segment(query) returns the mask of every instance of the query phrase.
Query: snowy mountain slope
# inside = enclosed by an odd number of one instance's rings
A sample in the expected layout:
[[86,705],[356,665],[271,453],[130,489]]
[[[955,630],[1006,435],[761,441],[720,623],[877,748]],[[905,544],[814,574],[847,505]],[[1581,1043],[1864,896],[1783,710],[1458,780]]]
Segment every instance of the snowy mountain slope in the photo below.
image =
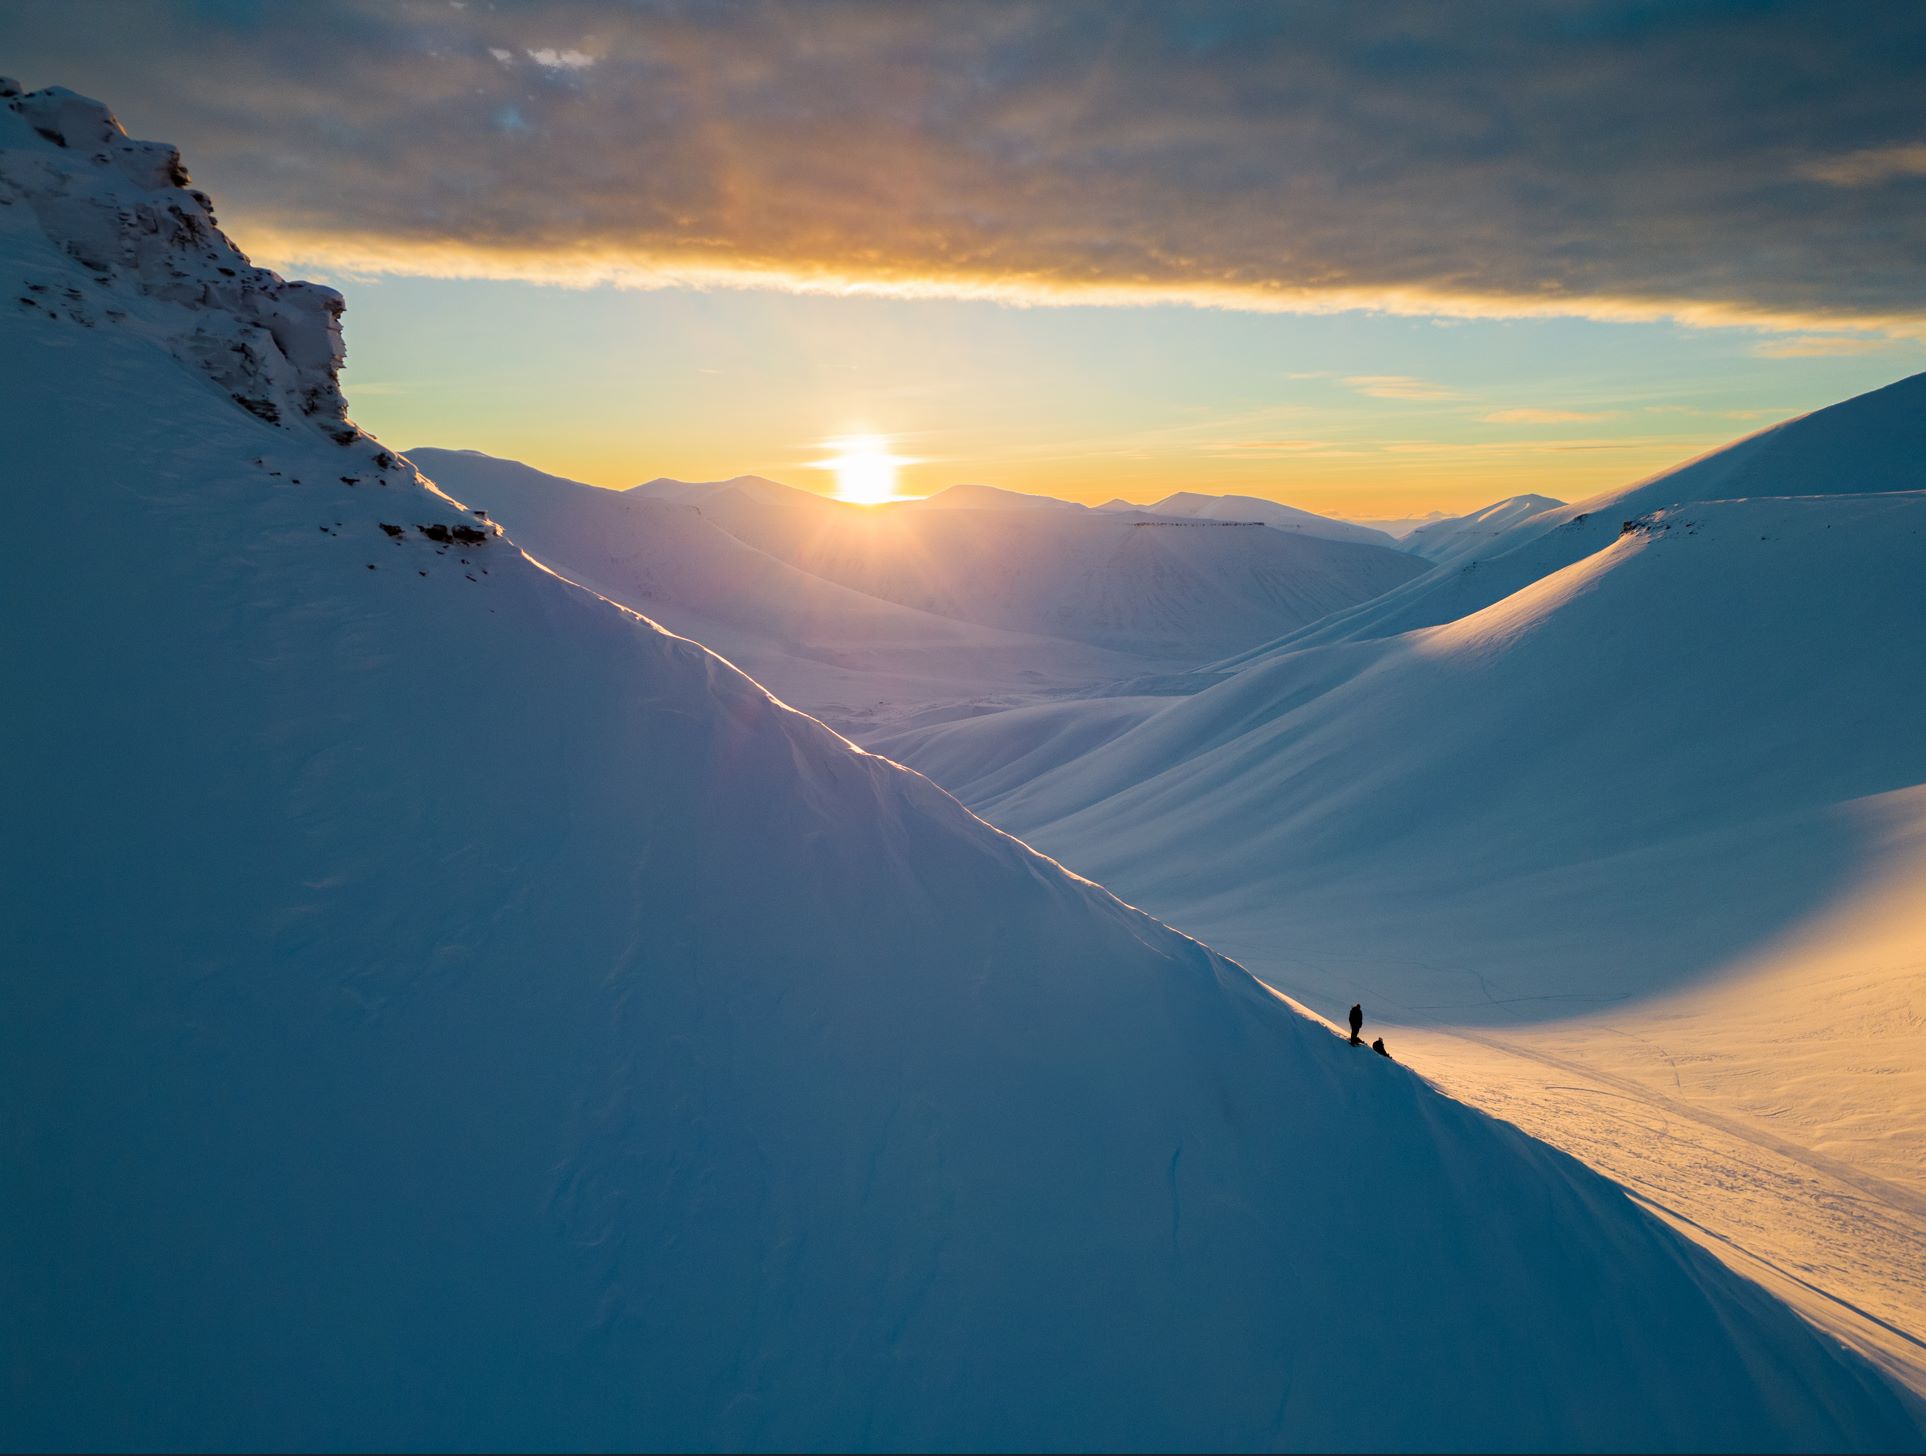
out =
[[[851,747],[700,648],[558,579],[345,427],[248,413],[179,343],[182,305],[155,295],[201,267],[195,253],[89,269],[22,203],[53,174],[128,214],[173,190],[120,180],[32,129],[46,102],[0,105],[0,272],[8,299],[79,291],[85,308],[0,307],[0,406],[14,552],[6,649],[9,806],[0,1053],[8,1445],[35,1446],[1485,1447],[1910,1448],[1926,1434],[1918,1407],[1577,1165],[1327,1034],[1220,959],[972,818],[923,779]],[[217,289],[199,325],[234,327]]]
[[1394,544],[1392,536],[1374,528],[1319,515],[1264,498],[1233,494],[1219,495],[1186,491],[1177,492],[1139,510],[1151,515],[1242,521],[1257,521],[1278,530],[1320,538],[1389,547]]
[[914,766],[970,802],[982,802],[1021,787],[1049,771],[1087,755],[1149,718],[1170,702],[1166,697],[1126,695],[1045,702],[911,726],[892,733],[873,736],[867,746],[873,751]]
[[908,503],[926,509],[1057,509],[1084,510],[1084,506],[1053,497],[1025,493],[977,483],[960,483],[946,488],[930,496]]
[[[1223,860],[1233,854],[1253,907],[1368,880],[1376,897],[1401,880],[1479,889],[1485,946],[1502,930],[1536,936],[1516,897],[1486,892],[1521,877],[1582,868],[1593,907],[1541,932],[1578,942],[1544,966],[1547,943],[1522,952],[1537,990],[1650,989],[1705,961],[1698,935],[1727,936],[1689,883],[1677,889],[1686,920],[1640,954],[1637,980],[1608,924],[1622,905],[1597,877],[1656,846],[1738,830],[1926,781],[1926,741],[1909,729],[1926,706],[1926,601],[1918,568],[1926,556],[1926,491],[1709,503],[1654,514],[1609,548],[1470,618],[1421,633],[1288,655],[1170,704],[1096,754],[987,804],[994,814],[1132,885],[1139,860],[1165,884],[1223,901],[1234,891]],[[1771,899],[1820,868],[1779,843],[1755,845],[1750,876]],[[1662,908],[1641,897],[1646,932]]]
[[601,490],[473,451],[415,449],[407,457],[449,491],[504,523],[519,543],[566,576],[709,646],[791,703],[850,732],[949,700],[1013,702],[1042,689],[1064,691],[1146,670],[1144,662],[1081,644],[1006,632],[907,608],[814,576],[752,548],[710,521],[697,505],[681,505],[641,493]]
[[1542,495],[1526,494],[1508,498],[1462,516],[1435,521],[1419,526],[1401,539],[1401,547],[1438,565],[1452,564],[1487,549],[1492,542],[1519,524],[1542,512],[1559,509],[1565,502]]
[[1926,373],[1774,426],[1643,481],[1524,519],[1477,552],[1363,605],[1225,662],[1237,667],[1274,653],[1333,642],[1381,637],[1452,621],[1481,609],[1609,544],[1625,520],[1672,505],[1750,497],[1926,489]]
[[1064,638],[1182,668],[1253,645],[1379,594],[1421,572],[1423,563],[1389,548],[1292,535],[1245,524],[1146,518],[1083,510],[931,509],[915,504],[860,508],[819,500],[784,506],[722,490],[703,501],[704,514],[744,541],[811,574],[899,604],[1009,631]]
[[689,482],[667,477],[657,477],[629,488],[627,494],[697,505],[722,492],[731,491],[768,504],[820,504],[828,508],[836,504],[816,494],[757,475],[742,475],[719,481]]
[[[1711,501],[1651,514],[1606,549],[1475,615],[1436,629],[1285,654],[1159,709],[1087,753],[1040,759],[1023,724],[1008,727],[1006,755],[1040,771],[1020,785],[980,773],[947,781],[988,816],[1167,919],[1199,930],[1278,986],[1328,1014],[1359,998],[1394,1022],[1452,1029],[1526,1061],[1507,1072],[1466,1064],[1453,1084],[1634,1182],[1668,1178],[1669,1202],[1788,1268],[1836,1267],[1832,1295],[1911,1333],[1909,1374],[1926,1386],[1917,1338],[1926,1330],[1926,1053],[1919,1002],[1925,863],[1890,816],[1925,784],[1926,492]],[[1803,1171],[1764,1190],[1739,1182],[1671,1187],[1700,1157],[1657,1169],[1594,1136],[1596,1102],[1567,1096],[1592,1076],[1609,1099],[1645,1098],[1666,1126],[1697,1116],[1793,1159]],[[1873,1214],[1815,1229],[1805,1210],[1845,1196],[1903,1233],[1868,1245]],[[973,723],[975,763],[995,763],[995,718]],[[1057,705],[1058,741],[1074,741],[1069,719],[1106,711],[1096,702]],[[1913,905],[1911,940],[1891,927],[1899,904]],[[1427,1068],[1465,1053],[1421,1043]],[[925,745],[895,740],[891,750],[923,763]],[[928,764],[942,780],[942,744],[929,743]]]

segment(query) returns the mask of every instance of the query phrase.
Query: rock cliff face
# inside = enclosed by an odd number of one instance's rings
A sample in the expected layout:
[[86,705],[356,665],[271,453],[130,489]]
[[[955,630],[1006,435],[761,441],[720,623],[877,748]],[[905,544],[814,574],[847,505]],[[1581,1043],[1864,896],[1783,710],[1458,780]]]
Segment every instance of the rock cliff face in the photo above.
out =
[[91,275],[99,292],[32,284],[16,306],[39,308],[86,326],[107,324],[137,328],[164,343],[175,356],[201,371],[239,405],[265,420],[291,429],[308,423],[345,446],[365,439],[348,418],[337,375],[345,357],[341,329],[342,295],[323,285],[289,281],[252,263],[219,229],[208,196],[195,189],[175,147],[130,138],[107,106],[57,86],[23,93],[18,83],[0,77],[0,206],[25,208],[55,243]]

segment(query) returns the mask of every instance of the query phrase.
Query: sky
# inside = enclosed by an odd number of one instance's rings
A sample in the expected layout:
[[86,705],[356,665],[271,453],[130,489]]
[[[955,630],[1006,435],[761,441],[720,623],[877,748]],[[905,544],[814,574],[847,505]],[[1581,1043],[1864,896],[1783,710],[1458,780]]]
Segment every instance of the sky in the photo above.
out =
[[485,0],[69,0],[0,9],[0,70],[104,99],[133,134],[175,142],[237,243],[260,263],[339,286],[348,297],[346,390],[356,419],[393,445],[478,448],[601,485],[755,472],[831,491],[827,440],[876,435],[903,461],[899,489],[918,494],[966,479],[1093,502],[1195,489],[1235,491],[1370,519],[1469,508],[1526,490],[1572,499],[1640,477],[1775,420],[1926,369],[1926,6],[1573,0],[1276,4],[489,3]]

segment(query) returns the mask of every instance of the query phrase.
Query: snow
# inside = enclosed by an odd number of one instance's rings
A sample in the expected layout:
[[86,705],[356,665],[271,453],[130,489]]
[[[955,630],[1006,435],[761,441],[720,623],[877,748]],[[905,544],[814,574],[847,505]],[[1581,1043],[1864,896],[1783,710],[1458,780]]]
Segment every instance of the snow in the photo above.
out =
[[912,608],[1004,630],[1053,637],[1129,654],[1173,671],[1253,646],[1337,609],[1366,601],[1420,573],[1424,564],[1394,549],[1281,532],[1246,523],[1147,518],[1084,510],[930,509],[916,502],[866,508],[817,498],[775,502],[724,489],[702,499],[703,515],[755,548],[823,579]]
[[1394,544],[1390,534],[1367,526],[1322,516],[1268,499],[1234,494],[1214,494],[1188,491],[1174,493],[1148,506],[1132,508],[1149,515],[1237,521],[1255,521],[1276,529],[1318,538],[1388,547]]
[[[255,328],[256,312],[195,243],[83,263],[27,199],[57,185],[134,217],[178,198],[34,132],[34,107],[0,89],[0,297],[85,300],[0,307],[0,410],[10,504],[8,694],[9,911],[0,923],[0,1079],[10,1443],[28,1447],[1529,1448],[1909,1449],[1926,1436],[1920,1406],[1578,1164],[1342,1041],[1229,963],[979,821],[928,782],[792,711],[708,651],[560,578],[329,413],[251,414],[179,339]],[[326,309],[276,345],[291,368],[332,349]],[[172,295],[211,268],[198,306]]]
[[1082,510],[1083,506],[1053,497],[1014,491],[978,483],[959,483],[912,503],[927,509],[1059,509]]
[[1608,545],[1626,520],[1669,505],[1709,500],[1926,488],[1926,374],[1918,374],[1872,392],[1784,422],[1627,487],[1607,491],[1581,502],[1526,516],[1468,558],[1458,558],[1384,596],[1225,662],[1234,668],[1276,652],[1329,643],[1381,637],[1458,620]]
[[1491,543],[1525,520],[1563,506],[1564,502],[1542,495],[1526,494],[1499,501],[1463,516],[1433,521],[1415,528],[1401,538],[1401,547],[1439,566],[1456,563],[1488,549]]
[[517,537],[564,574],[711,646],[767,683],[786,700],[865,738],[1057,695],[1103,691],[1101,683],[1167,675],[1375,595],[1424,569],[1402,553],[1236,526],[1114,517],[1034,496],[1045,508],[981,502],[973,487],[962,496],[859,507],[754,476],[700,484],[659,479],[616,494],[469,451],[412,451],[450,489],[509,523]]
[[701,482],[689,482],[667,477],[657,477],[629,488],[629,494],[699,505],[723,492],[732,492],[765,504],[806,506],[813,503],[830,504],[814,493],[757,475],[741,475],[724,480]]
[[[1268,981],[1328,1015],[1357,999],[1403,1028],[1393,1043],[1462,1094],[1557,1142],[1736,1246],[1741,1258],[1821,1299],[1814,1315],[1924,1388],[1919,1336],[1926,1324],[1926,1054],[1918,994],[1926,958],[1926,860],[1919,851],[1926,748],[1917,726],[1926,710],[1926,491],[1695,502],[1649,513],[1600,551],[1463,620],[1402,635],[1278,654],[1080,746],[1077,722],[1110,723],[1108,701],[1055,704],[1056,736],[1037,749],[1028,723],[976,720],[968,760],[927,732],[891,739],[890,751],[929,770],[995,822],[1235,955]],[[979,770],[1002,757],[1024,765],[1022,777]],[[1653,1127],[1671,1129],[1671,1147],[1652,1150]]]
[[[1071,693],[1149,670],[1146,660],[1080,643],[983,626],[899,605],[802,571],[731,536],[696,504],[678,504],[640,489],[621,492],[598,489],[474,451],[414,449],[408,458],[459,498],[510,524],[518,542],[574,580],[703,643],[762,682],[784,700],[852,734],[923,715],[1018,703],[1044,689]],[[720,488],[745,489],[740,479],[725,486],[695,488],[695,501]],[[791,489],[765,480],[775,492]]]

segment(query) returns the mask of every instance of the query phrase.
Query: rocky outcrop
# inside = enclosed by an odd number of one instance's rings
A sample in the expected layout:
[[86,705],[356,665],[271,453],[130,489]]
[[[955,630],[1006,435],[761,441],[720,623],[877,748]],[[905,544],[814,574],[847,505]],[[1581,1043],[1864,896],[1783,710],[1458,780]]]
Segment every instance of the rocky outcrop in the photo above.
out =
[[108,321],[150,333],[259,419],[287,429],[309,423],[345,446],[366,437],[349,421],[337,378],[345,356],[341,326],[344,298],[330,287],[292,280],[255,265],[220,231],[208,196],[193,188],[178,151],[169,145],[130,138],[107,106],[58,86],[25,93],[16,82],[0,77],[0,205],[25,206],[48,236],[104,290],[120,296],[104,311]]

